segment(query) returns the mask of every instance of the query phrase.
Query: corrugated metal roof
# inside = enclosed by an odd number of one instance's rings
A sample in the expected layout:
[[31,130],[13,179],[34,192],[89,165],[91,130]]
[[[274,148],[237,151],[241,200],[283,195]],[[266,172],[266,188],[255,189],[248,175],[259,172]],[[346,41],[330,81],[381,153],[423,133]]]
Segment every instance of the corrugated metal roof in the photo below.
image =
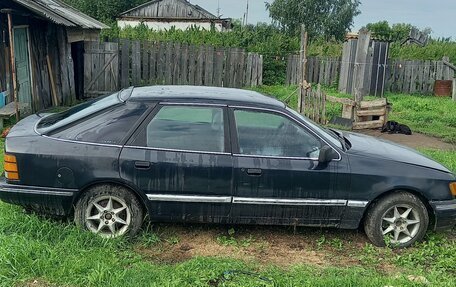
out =
[[80,27],[86,29],[105,29],[110,27],[77,10],[59,0],[10,0],[16,3],[23,6],[28,9],[41,16],[57,24],[63,25],[69,27]]

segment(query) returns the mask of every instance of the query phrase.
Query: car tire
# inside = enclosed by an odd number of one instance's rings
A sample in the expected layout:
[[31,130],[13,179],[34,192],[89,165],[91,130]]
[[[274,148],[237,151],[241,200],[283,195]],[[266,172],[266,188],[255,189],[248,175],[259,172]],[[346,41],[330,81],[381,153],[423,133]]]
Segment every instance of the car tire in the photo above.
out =
[[389,246],[396,248],[405,248],[411,246],[416,242],[422,240],[426,233],[429,225],[429,215],[426,207],[420,199],[411,193],[405,192],[397,192],[382,198],[378,201],[373,203],[369,209],[365,218],[364,225],[364,229],[367,236],[373,244],[380,247]]
[[123,236],[134,237],[140,231],[144,217],[144,211],[140,202],[136,196],[128,189],[122,186],[110,185],[98,185],[87,190],[80,198],[75,207],[75,213],[74,220],[77,225],[94,233],[106,238],[113,238]]

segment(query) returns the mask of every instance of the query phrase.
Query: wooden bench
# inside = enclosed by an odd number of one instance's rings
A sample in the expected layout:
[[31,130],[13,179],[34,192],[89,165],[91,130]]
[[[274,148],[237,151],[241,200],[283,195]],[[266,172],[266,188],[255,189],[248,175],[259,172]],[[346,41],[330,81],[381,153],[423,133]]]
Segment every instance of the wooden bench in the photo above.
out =
[[[6,119],[9,119],[16,114],[15,105],[15,104],[16,103],[12,102],[1,108],[0,109],[0,131],[3,130],[4,125],[3,121]],[[19,113],[27,111],[29,108],[29,104],[23,103],[18,103],[19,107]]]

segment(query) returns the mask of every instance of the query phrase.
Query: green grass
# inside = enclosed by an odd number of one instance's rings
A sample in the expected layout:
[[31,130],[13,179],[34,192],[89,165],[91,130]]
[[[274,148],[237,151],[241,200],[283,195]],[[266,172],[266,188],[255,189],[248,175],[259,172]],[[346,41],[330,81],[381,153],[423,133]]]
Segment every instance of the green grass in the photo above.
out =
[[432,149],[420,149],[420,151],[428,156],[441,163],[447,167],[455,173],[456,173],[456,150],[452,151],[444,151]]

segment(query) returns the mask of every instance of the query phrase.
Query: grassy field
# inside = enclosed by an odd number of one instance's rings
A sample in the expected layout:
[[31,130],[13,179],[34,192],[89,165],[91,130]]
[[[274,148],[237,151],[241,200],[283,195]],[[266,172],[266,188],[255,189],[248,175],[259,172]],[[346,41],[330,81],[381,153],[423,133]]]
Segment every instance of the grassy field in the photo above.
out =
[[[456,233],[429,234],[424,242],[406,250],[393,250],[386,248],[376,248],[369,243],[362,232],[325,229],[270,227],[191,225],[168,224],[148,225],[139,237],[133,240],[120,239],[104,240],[78,229],[69,221],[57,221],[24,212],[21,208],[0,202],[0,286],[173,286],[358,286],[456,286]],[[453,123],[446,121],[442,111],[448,112],[452,103],[443,100],[409,96],[389,96],[395,107],[393,118],[405,123],[407,119],[412,121],[414,116],[404,112],[413,110],[417,119],[420,113],[436,115],[432,122],[439,122],[439,130],[429,127],[428,134],[443,137],[446,141],[454,142]],[[443,163],[456,172],[456,151],[427,150],[421,151]],[[263,87],[262,91],[275,95],[282,99],[289,98],[291,106],[295,106],[297,101],[296,95],[290,97],[294,89],[279,87]],[[417,99],[426,104],[417,111],[409,108]],[[336,105],[327,107],[331,114],[340,113],[340,107]],[[3,141],[0,141],[0,163],[3,159]],[[427,122],[423,121],[420,128],[424,131]]]

